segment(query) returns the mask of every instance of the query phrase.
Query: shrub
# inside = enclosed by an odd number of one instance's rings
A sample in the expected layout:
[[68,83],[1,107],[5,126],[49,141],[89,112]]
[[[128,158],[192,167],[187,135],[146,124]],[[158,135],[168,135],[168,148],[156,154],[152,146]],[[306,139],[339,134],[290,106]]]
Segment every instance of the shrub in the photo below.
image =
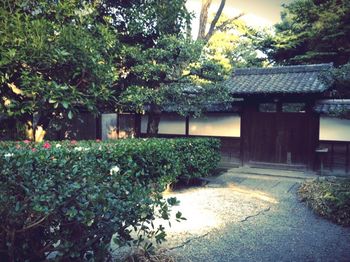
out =
[[180,179],[188,180],[192,178],[203,177],[208,176],[217,166],[220,159],[220,141],[217,139],[204,139],[201,138],[197,139],[191,139],[190,141],[186,139],[181,139],[177,140],[176,145],[177,152],[181,152],[180,157],[181,164]]
[[310,181],[303,183],[299,189],[299,195],[302,201],[305,201],[317,214],[338,224],[345,226],[350,226],[350,180],[338,178],[339,179],[333,179],[321,181],[318,180]]
[[[77,143],[68,141],[33,144],[29,142],[0,142],[0,214],[2,221],[0,228],[0,256],[5,260],[22,261],[26,260],[35,261],[46,259],[52,255],[61,260],[81,259],[91,257],[99,261],[108,257],[111,238],[120,246],[129,243],[139,244],[146,238],[154,238],[159,243],[166,235],[162,226],[153,229],[152,222],[157,216],[169,220],[169,206],[176,204],[176,199],[163,200],[161,193],[166,185],[176,180],[180,175],[187,176],[192,169],[197,175],[205,175],[205,169],[196,167],[204,161],[205,156],[195,153],[192,158],[185,160],[180,150],[193,148],[196,152],[203,148],[210,158],[205,146],[210,146],[216,144],[205,139],[185,140],[145,139],[132,139],[98,143],[91,141],[86,141]],[[137,240],[132,238],[131,230],[138,230]],[[181,213],[177,213],[177,218],[181,220]],[[212,165],[206,165],[208,172]],[[185,161],[183,167],[181,161]]]

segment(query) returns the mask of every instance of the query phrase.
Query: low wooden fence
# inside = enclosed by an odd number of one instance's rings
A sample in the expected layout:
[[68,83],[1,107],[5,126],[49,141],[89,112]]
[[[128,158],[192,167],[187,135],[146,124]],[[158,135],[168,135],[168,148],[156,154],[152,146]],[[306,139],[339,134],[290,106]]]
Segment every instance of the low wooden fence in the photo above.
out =
[[[335,173],[340,173],[350,175],[350,141],[335,141],[323,140],[319,142],[319,148],[327,148],[328,150],[324,157],[323,161],[325,169]],[[318,157],[316,167],[318,170],[320,166],[320,158]]]

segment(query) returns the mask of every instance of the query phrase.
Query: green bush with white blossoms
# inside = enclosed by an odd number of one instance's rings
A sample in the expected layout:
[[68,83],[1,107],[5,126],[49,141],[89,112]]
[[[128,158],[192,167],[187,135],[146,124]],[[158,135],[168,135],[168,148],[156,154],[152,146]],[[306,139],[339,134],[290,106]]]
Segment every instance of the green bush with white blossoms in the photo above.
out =
[[[0,142],[0,215],[1,219],[0,232],[0,257],[5,261],[41,261],[46,259],[61,260],[86,260],[104,261],[111,255],[110,244],[112,239],[119,247],[128,244],[143,244],[145,239],[155,239],[158,243],[164,240],[166,235],[163,227],[153,228],[152,221],[158,217],[168,220],[171,205],[177,204],[176,199],[164,199],[161,194],[167,185],[182,177],[187,179],[194,176],[203,176],[209,174],[216,166],[219,159],[219,141],[211,139],[132,139],[105,142],[95,141],[68,141],[39,143],[35,144],[28,141],[16,142]],[[175,218],[182,220],[180,212]],[[131,233],[134,229],[138,234]]]

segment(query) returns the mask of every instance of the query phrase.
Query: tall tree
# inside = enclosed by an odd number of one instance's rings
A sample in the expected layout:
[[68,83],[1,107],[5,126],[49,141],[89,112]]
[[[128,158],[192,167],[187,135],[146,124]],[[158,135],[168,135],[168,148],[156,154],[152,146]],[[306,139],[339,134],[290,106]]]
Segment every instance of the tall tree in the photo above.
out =
[[275,26],[276,34],[263,42],[267,53],[271,59],[281,64],[320,63],[329,62],[333,62],[337,65],[341,65],[347,63],[350,58],[350,1],[346,0],[297,0],[284,6],[281,17],[282,21]]
[[201,4],[201,8],[199,24],[199,29],[198,33],[197,40],[201,40],[205,42],[208,42],[215,32],[222,30],[226,26],[233,23],[236,20],[240,18],[244,14],[240,14],[232,18],[226,20],[218,25],[218,22],[221,16],[225,6],[226,2],[226,0],[221,0],[220,4],[217,11],[216,12],[213,19],[210,23],[208,31],[206,29],[208,25],[208,14],[210,7],[212,3],[212,0],[202,0]]
[[221,65],[202,57],[202,44],[196,41],[189,39],[185,39],[174,36],[164,36],[158,40],[157,44],[153,48],[143,49],[136,47],[125,46],[124,51],[126,61],[133,61],[129,68],[126,77],[133,78],[131,84],[121,95],[124,106],[130,106],[135,110],[143,111],[146,108],[148,112],[148,119],[147,134],[154,137],[158,132],[158,128],[161,112],[165,109],[171,106],[172,110],[183,115],[194,114],[199,114],[206,104],[210,101],[227,100],[226,93],[220,86],[215,85],[215,81],[222,80]]
[[165,35],[177,35],[187,33],[190,29],[191,15],[185,7],[186,0],[172,0],[170,5],[168,0],[127,0],[104,0],[103,4],[99,5],[100,20],[108,23],[116,29],[120,41],[132,45],[138,44],[147,47],[152,47],[160,36]]
[[[118,83],[118,91],[121,95],[122,101],[121,107],[131,107],[135,110],[141,110],[147,108],[149,118],[147,131],[150,136],[155,136],[158,132],[158,127],[161,113],[165,106],[172,104],[183,105],[174,107],[179,113],[186,114],[190,111],[200,112],[200,101],[204,101],[210,84],[220,73],[212,70],[218,68],[204,60],[202,54],[203,45],[201,41],[193,41],[188,34],[190,30],[191,14],[187,11],[184,0],[175,0],[171,2],[163,0],[136,1],[108,1],[101,9],[101,16],[104,21],[108,21],[118,32],[122,48],[122,53],[117,64],[122,70]],[[190,89],[195,90],[202,89],[195,98],[186,95]],[[207,80],[201,82],[202,78]]]

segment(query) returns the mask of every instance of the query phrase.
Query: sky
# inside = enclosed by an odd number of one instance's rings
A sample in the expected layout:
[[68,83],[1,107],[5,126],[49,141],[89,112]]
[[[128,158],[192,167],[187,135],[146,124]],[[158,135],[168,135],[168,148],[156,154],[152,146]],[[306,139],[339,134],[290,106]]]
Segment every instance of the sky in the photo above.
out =
[[[240,13],[244,13],[246,15],[242,18],[250,25],[256,27],[262,27],[271,26],[276,23],[280,21],[280,13],[282,9],[281,5],[293,2],[293,0],[231,0],[227,0],[223,13],[228,17],[232,17]],[[187,9],[195,13],[195,17],[193,20],[192,27],[193,35],[197,35],[198,30],[199,16],[201,5],[201,0],[187,0]],[[219,0],[213,0],[213,3],[210,9],[209,13],[211,14],[216,12],[221,1]]]

